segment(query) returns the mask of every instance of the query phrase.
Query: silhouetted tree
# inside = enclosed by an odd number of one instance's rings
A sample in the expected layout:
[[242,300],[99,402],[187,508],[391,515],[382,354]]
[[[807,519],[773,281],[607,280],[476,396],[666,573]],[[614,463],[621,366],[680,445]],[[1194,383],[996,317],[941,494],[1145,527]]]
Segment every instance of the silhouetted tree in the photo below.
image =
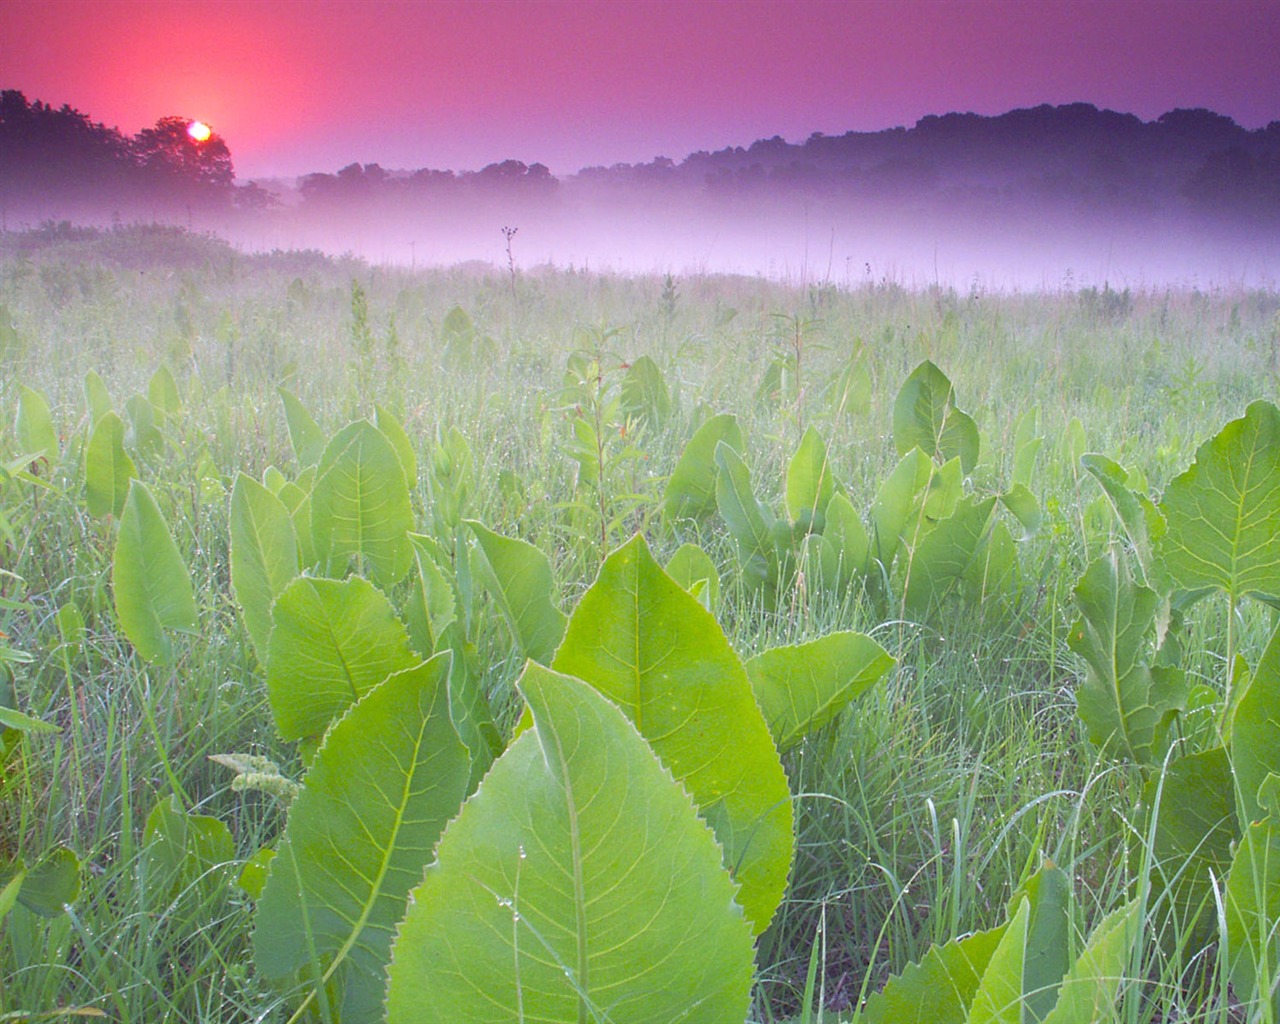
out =
[[203,141],[195,140],[188,130],[192,122],[186,118],[171,115],[159,119],[154,127],[140,131],[133,141],[132,148],[140,167],[173,185],[189,185],[210,194],[229,194],[234,184],[234,171],[230,152],[224,140],[216,132]]

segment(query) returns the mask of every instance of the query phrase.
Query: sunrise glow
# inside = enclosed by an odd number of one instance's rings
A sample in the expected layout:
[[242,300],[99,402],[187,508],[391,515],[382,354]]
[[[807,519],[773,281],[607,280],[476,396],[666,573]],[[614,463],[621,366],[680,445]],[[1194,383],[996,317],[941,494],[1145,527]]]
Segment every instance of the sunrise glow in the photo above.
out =
[[187,130],[190,137],[195,141],[199,143],[206,142],[210,138],[212,133],[210,127],[204,123],[199,121],[193,121],[189,126]]

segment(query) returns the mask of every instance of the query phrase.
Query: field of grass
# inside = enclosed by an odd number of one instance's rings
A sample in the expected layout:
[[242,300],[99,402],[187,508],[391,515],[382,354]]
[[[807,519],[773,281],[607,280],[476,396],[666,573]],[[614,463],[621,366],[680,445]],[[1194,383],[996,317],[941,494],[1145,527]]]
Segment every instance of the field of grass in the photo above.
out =
[[[79,1009],[122,1022],[287,1022],[308,988],[274,981],[254,964],[255,891],[240,884],[242,866],[282,839],[289,803],[284,782],[248,787],[212,755],[254,753],[302,782],[307,744],[284,741],[269,704],[265,652],[255,650],[233,576],[231,497],[239,474],[285,486],[307,478],[277,388],[286,388],[314,418],[324,440],[364,416],[399,424],[417,461],[409,496],[414,532],[470,549],[465,520],[532,545],[550,564],[553,607],[573,613],[609,555],[639,532],[660,564],[694,541],[714,563],[719,600],[702,595],[739,658],[849,630],[870,636],[896,661],[863,695],[781,754],[794,812],[795,852],[783,900],[756,945],[749,1021],[852,1020],[861,1002],[938,946],[1015,918],[1017,890],[1055,865],[1065,873],[1065,945],[1076,955],[1097,923],[1138,897],[1141,924],[1107,1008],[1063,1020],[1277,1024],[1277,995],[1248,991],[1225,877],[1247,822],[1212,856],[1175,860],[1150,810],[1174,764],[1211,753],[1250,672],[1262,681],[1278,613],[1245,590],[1195,601],[1170,629],[1183,696],[1148,762],[1091,739],[1075,705],[1087,662],[1068,642],[1082,608],[1072,589],[1109,550],[1136,567],[1144,544],[1079,456],[1099,452],[1130,471],[1119,490],[1159,499],[1207,441],[1257,401],[1280,401],[1280,294],[1223,288],[1018,294],[905,289],[888,280],[856,288],[733,277],[614,277],[554,270],[507,273],[482,266],[412,272],[294,252],[255,256],[167,228],[85,232],[63,227],[0,239],[0,703],[53,728],[8,719],[0,741],[0,1021],[52,1019]],[[923,360],[940,367],[981,436],[980,455],[957,479],[962,507],[1026,481],[1037,515],[996,513],[1012,541],[1014,567],[996,590],[909,598],[912,543],[893,565],[838,586],[820,586],[802,541],[768,586],[752,580],[741,537],[719,511],[693,520],[664,515],[669,479],[693,433],[716,413],[736,415],[755,499],[787,520],[789,468],[810,427],[825,444],[826,471],[864,521],[900,459],[894,401]],[[164,634],[168,651],[145,658],[119,614],[120,506],[93,515],[85,486],[96,413],[92,372],[122,420],[124,448],[190,571],[196,626]],[[505,745],[523,710],[517,686],[530,650],[502,608],[500,587],[464,586],[454,635]],[[80,860],[78,896],[61,911],[6,885],[22,864],[43,879],[59,846]],[[1280,910],[1275,866],[1260,869],[1258,969],[1277,969]],[[381,587],[405,620],[419,568]],[[636,389],[641,356],[656,365],[663,398]],[[338,1019],[327,994],[314,998],[299,1019]],[[41,431],[41,412],[26,387],[48,402],[54,446]],[[1280,774],[1280,734],[1259,762]],[[1261,841],[1280,860],[1275,827]]]

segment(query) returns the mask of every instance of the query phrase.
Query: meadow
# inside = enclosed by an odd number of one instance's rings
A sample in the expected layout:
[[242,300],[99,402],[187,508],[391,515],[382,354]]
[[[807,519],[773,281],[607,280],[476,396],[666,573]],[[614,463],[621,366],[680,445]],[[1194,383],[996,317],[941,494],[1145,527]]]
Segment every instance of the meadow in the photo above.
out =
[[246,255],[212,238],[161,227],[89,231],[63,225],[0,238],[0,1022],[103,1016],[120,1022],[451,1021],[1232,1022],[1280,1022],[1280,294],[1234,287],[1079,288],[1027,293],[696,275],[613,276],[546,268],[393,269],[307,252]]

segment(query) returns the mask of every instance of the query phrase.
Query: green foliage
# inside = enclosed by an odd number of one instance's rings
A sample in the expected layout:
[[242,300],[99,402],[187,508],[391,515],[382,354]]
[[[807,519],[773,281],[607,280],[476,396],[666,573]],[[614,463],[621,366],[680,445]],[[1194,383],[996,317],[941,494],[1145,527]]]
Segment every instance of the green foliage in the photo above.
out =
[[718,468],[715,487],[717,506],[729,532],[737,545],[741,577],[750,588],[763,590],[771,602],[775,597],[780,575],[776,542],[773,528],[776,521],[771,511],[756,500],[751,484],[750,471],[738,453],[725,442],[717,444],[715,459]]
[[1062,982],[1052,1009],[1043,1019],[1043,1024],[1090,1024],[1107,1019],[1116,1009],[1118,992],[1125,981],[1132,950],[1139,937],[1141,922],[1139,901],[1135,900],[1118,908],[1096,925],[1085,947]]
[[962,499],[954,513],[941,521],[921,537],[911,558],[904,595],[904,606],[910,613],[921,614],[956,591],[972,575],[978,559],[986,548],[996,499],[990,497],[985,499]]
[[869,999],[858,1024],[1095,1024],[1113,1009],[1139,930],[1139,901],[1131,901],[1098,923],[1074,963],[1070,956],[1070,880],[1060,868],[1048,863],[1027,881],[1010,908],[1010,920],[997,928],[931,948],[919,964],[911,966]]
[[226,883],[235,853],[233,840],[227,827],[219,818],[186,812],[179,798],[175,795],[158,802],[147,817],[143,837],[147,875],[145,885],[154,906],[161,907],[185,899],[206,899]]
[[1260,820],[1267,813],[1260,792],[1269,776],[1280,776],[1280,625],[1278,625],[1235,709],[1230,739],[1231,764],[1243,823]]
[[148,400],[162,421],[179,416],[182,410],[182,405],[176,381],[168,367],[162,364],[153,374],[148,384],[147,396]]
[[101,418],[114,409],[106,386],[101,377],[95,371],[91,370],[86,373],[84,381],[84,392],[89,415],[90,426],[95,426]]
[[662,570],[639,535],[607,558],[596,580],[575,608],[552,667],[590,683],[622,709],[677,781],[683,785],[712,826],[724,850],[725,863],[740,887],[738,899],[757,934],[766,928],[782,896],[792,857],[792,814],[786,778],[767,727],[756,704],[745,669],[710,613]]
[[902,974],[889,980],[884,989],[870,997],[859,1021],[863,1024],[964,1024],[968,1007],[990,962],[1007,929],[1007,924],[994,929],[953,940],[945,945],[931,947],[919,963],[910,965]]
[[14,431],[19,454],[33,459],[42,458],[56,464],[60,453],[58,438],[47,399],[40,393],[24,385],[18,385],[19,398],[14,426]]
[[190,576],[178,548],[150,491],[141,481],[134,479],[130,483],[127,499],[120,520],[113,560],[112,583],[116,612],[123,630],[140,655],[148,661],[170,663],[173,659],[173,650],[168,631],[196,633],[197,610]]
[[461,806],[470,773],[469,757],[449,718],[447,685],[449,655],[441,655],[415,668],[394,674],[363,696],[329,731],[307,776],[306,785],[290,809],[288,822],[255,915],[254,962],[265,977],[284,983],[298,976],[304,978],[305,1004],[319,1003],[321,1015],[343,1020],[377,1020],[385,993],[385,970],[395,927],[404,915],[409,890],[418,883],[439,835]]
[[1212,885],[1228,875],[1232,857],[1232,847],[1239,833],[1233,790],[1231,769],[1225,749],[1217,747],[1173,760],[1163,777],[1153,776],[1144,787],[1143,804],[1154,824],[1150,853],[1155,865],[1152,876],[1153,893],[1166,895],[1169,910],[1186,928],[1199,919],[1199,925],[1192,930],[1203,939],[1211,926],[1204,908],[1212,906]]
[[392,443],[404,472],[408,489],[412,491],[416,488],[418,477],[417,458],[413,446],[400,421],[388,410],[381,405],[375,404],[374,426]]
[[533,725],[513,742],[444,834],[397,934],[389,974],[387,1017],[389,1024],[507,1020],[586,1021],[608,1019],[660,1024],[679,1019],[714,1024],[745,1019],[752,976],[751,928],[738,907],[714,837],[680,788],[617,707],[582,683],[530,663],[519,685],[533,712]]
[[642,355],[630,363],[623,376],[620,395],[620,408],[626,417],[650,428],[657,428],[664,425],[672,412],[672,401],[663,373],[655,361],[648,355]]
[[1280,596],[1280,499],[1280,408],[1262,401],[1251,403],[1244,417],[1232,421],[1197,450],[1194,464],[1169,484],[1160,505],[1168,527],[1156,544],[1162,570],[1174,585],[1188,590],[1214,586],[1235,599],[1247,595]]
[[89,440],[85,456],[86,507],[90,515],[100,518],[110,515],[120,517],[129,492],[130,481],[137,476],[136,467],[124,450],[125,425],[116,413],[108,409],[96,422]]
[[863,694],[894,666],[895,661],[881,646],[865,635],[853,632],[835,632],[804,644],[773,648],[746,661],[745,668],[757,701],[779,750],[785,751],[799,742],[804,736],[831,721],[851,702]]
[[1115,547],[1091,563],[1072,593],[1083,615],[1072,628],[1067,643],[1089,665],[1085,680],[1077,692],[1077,711],[1089,730],[1090,739],[1111,757],[1123,757],[1138,765],[1154,765],[1161,758],[1168,729],[1175,715],[1186,706],[1187,684],[1180,669],[1154,665],[1150,654],[1159,599],[1153,590],[1135,583],[1129,573],[1125,556]]
[[665,572],[685,589],[699,597],[706,608],[714,613],[720,603],[720,574],[715,564],[703,549],[695,544],[688,542],[679,547],[665,566]]
[[710,516],[717,509],[717,446],[723,443],[740,457],[745,450],[745,441],[736,417],[729,414],[720,414],[710,418],[699,427],[686,445],[670,475],[663,497],[664,514],[672,521],[687,519],[701,520]]
[[270,706],[278,733],[287,741],[320,736],[334,718],[389,675],[411,668],[418,662],[411,651],[407,634],[386,597],[369,582],[357,576],[341,581],[302,577],[293,581],[277,598],[271,612],[272,625],[268,650],[266,680]]
[[918,446],[928,457],[944,462],[959,456],[964,475],[971,473],[978,461],[980,441],[976,424],[970,416],[957,408],[954,389],[949,379],[931,361],[925,360],[910,374],[899,393],[893,409],[893,436],[899,455],[905,455]]
[[408,535],[414,524],[406,478],[399,455],[387,437],[367,421],[357,421],[340,430],[328,443],[319,464],[311,498],[311,538],[319,564],[327,575],[342,576],[353,559],[359,572],[368,571],[377,584],[387,589],[400,581],[410,569],[413,557]]
[[1144,576],[1143,583],[1151,573],[1154,557],[1153,544],[1164,533],[1165,523],[1160,512],[1147,496],[1130,490],[1130,474],[1119,464],[1102,455],[1086,454],[1081,459],[1081,464],[1101,485],[1129,544],[1137,556],[1137,563]]
[[478,555],[473,564],[477,573],[485,582],[508,624],[523,656],[545,664],[549,663],[564,633],[567,618],[552,602],[553,581],[550,562],[543,553],[523,540],[499,536],[474,520],[465,520],[479,543]]
[[784,504],[788,518],[795,529],[803,533],[813,531],[821,533],[825,525],[825,512],[834,492],[834,482],[825,444],[817,430],[810,425],[805,431],[799,445],[788,466],[785,483]]
[[282,386],[276,389],[284,408],[287,428],[294,453],[300,469],[318,464],[325,450],[326,440],[320,427],[298,398]]
[[230,570],[232,590],[259,660],[265,663],[271,627],[271,606],[299,572],[298,541],[288,510],[280,499],[265,487],[241,473],[237,475],[232,491],[230,515]]
[[1225,889],[1226,934],[1230,977],[1238,997],[1254,1007],[1249,1020],[1280,1020],[1280,910],[1280,820],[1273,809],[1271,817],[1252,823],[1246,828],[1233,861]]
[[76,902],[80,894],[82,882],[82,865],[79,857],[68,847],[60,845],[48,851],[33,865],[28,867],[19,863],[0,870],[0,924],[15,905],[20,904],[35,914],[48,918],[62,914],[66,906]]

